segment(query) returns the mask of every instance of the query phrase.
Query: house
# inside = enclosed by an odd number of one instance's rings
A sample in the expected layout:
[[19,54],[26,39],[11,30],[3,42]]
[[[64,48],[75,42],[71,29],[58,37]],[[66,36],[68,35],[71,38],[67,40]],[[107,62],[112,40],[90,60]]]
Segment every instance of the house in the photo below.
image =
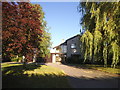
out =
[[[80,51],[81,46],[80,48],[81,44],[80,39],[80,35],[76,35],[68,39],[64,42],[57,46],[53,48],[55,52],[50,54],[53,54],[50,56],[52,56],[51,60],[52,58],[53,63],[58,62],[56,61],[67,62],[78,62],[79,60],[79,59],[83,58],[82,53]],[[56,59],[59,57],[59,60]]]

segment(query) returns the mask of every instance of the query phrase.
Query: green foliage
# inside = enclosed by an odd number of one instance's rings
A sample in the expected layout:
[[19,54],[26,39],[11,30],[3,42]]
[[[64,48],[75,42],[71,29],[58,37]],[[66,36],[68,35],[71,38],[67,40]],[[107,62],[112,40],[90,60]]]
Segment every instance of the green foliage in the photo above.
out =
[[81,40],[84,45],[85,49],[84,61],[85,63],[86,59],[92,60],[90,59],[92,59],[92,55],[93,43],[93,35],[87,30],[83,35],[81,38]]
[[[87,3],[81,2],[79,6],[80,8],[80,10],[79,11],[83,13],[83,18],[81,19],[81,23],[85,30],[86,30],[84,34],[82,36],[81,40],[83,44],[82,48],[84,48],[81,50],[85,51],[84,54],[84,59],[86,60],[88,56],[89,58],[93,56],[95,58],[92,58],[94,62],[97,61],[97,62],[100,61],[104,62],[104,66],[106,67],[108,62],[112,62],[111,65],[111,67],[115,67],[120,61],[119,57],[120,57],[120,39],[120,29],[119,31],[120,25],[120,17],[119,19],[120,13],[120,2],[86,2]],[[91,34],[90,36],[85,33],[88,33],[88,29]],[[112,59],[110,58],[111,56],[112,54]],[[91,36],[91,39],[87,39],[90,38]],[[102,60],[99,60],[100,59]]]
[[119,56],[120,52],[120,47],[115,43],[117,42],[113,42],[111,43],[112,45],[113,55],[113,59],[111,67],[114,67],[115,69],[115,65],[116,66],[118,62],[120,62],[119,58],[120,54]]
[[104,64],[105,67],[107,67],[107,57],[108,57],[107,53],[108,49],[107,51],[107,46],[104,46],[103,51]]
[[99,61],[99,58],[96,58],[100,55],[99,54],[101,51],[102,39],[103,39],[102,36],[101,32],[97,30],[95,30],[94,33],[94,42],[93,40],[94,48],[94,57],[95,61]]
[[11,61],[13,62],[17,62],[22,61],[22,57],[20,56],[18,57],[11,57]]
[[43,30],[43,35],[41,39],[40,44],[39,46],[40,50],[39,56],[45,58],[46,57],[50,57],[50,50],[51,44],[50,39],[51,41],[51,34],[49,33],[47,28],[45,28],[44,32]]

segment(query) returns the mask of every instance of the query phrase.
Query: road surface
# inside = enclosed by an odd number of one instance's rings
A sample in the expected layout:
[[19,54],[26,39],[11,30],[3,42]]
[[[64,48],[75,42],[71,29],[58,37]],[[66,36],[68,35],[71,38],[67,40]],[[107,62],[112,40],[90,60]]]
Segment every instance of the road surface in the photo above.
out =
[[120,88],[118,84],[120,84],[120,77],[119,79],[118,75],[114,74],[112,74],[96,70],[88,69],[76,68],[74,67],[61,64],[51,63],[46,63],[46,65],[47,65],[59,68],[63,70],[66,74],[69,82],[72,87],[75,88]]

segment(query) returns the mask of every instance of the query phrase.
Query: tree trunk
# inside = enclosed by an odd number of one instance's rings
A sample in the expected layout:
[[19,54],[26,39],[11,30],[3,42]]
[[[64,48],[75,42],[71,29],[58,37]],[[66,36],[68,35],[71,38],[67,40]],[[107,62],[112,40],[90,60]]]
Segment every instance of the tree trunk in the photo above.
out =
[[34,54],[33,58],[33,62],[36,62],[36,56],[38,55]]

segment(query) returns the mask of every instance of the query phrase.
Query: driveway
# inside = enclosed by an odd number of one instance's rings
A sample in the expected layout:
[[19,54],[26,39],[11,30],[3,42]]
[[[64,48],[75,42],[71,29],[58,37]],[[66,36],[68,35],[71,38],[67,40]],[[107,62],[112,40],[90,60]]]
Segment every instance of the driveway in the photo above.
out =
[[46,63],[46,65],[47,65],[59,68],[63,70],[66,74],[68,79],[68,81],[73,88],[120,88],[118,84],[120,84],[120,77],[118,80],[118,76],[116,74],[112,74],[103,72],[96,70],[88,69],[76,68],[74,67],[61,64],[50,63]]

